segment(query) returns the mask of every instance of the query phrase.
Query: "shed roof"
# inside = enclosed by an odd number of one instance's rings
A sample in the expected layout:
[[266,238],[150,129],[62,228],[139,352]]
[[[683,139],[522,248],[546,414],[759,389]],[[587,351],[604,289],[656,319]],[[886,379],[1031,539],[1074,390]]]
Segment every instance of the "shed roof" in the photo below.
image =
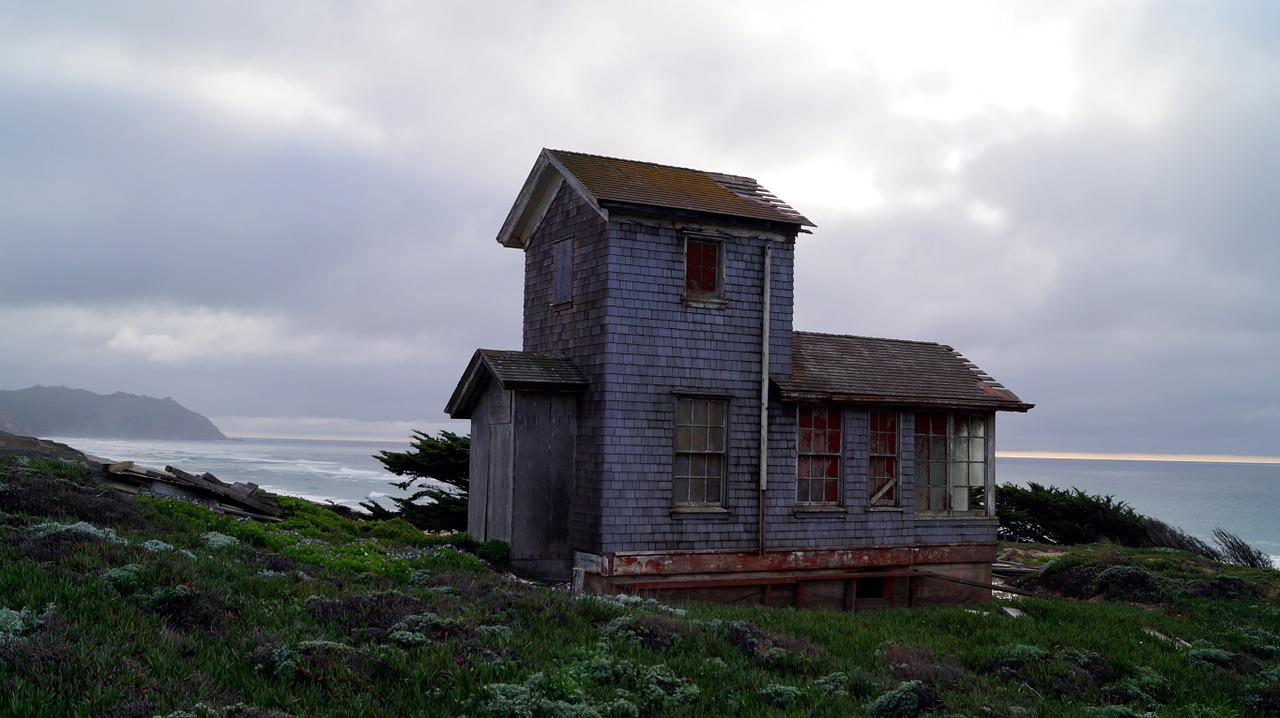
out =
[[791,377],[775,379],[784,399],[794,401],[820,401],[987,410],[1027,411],[1035,405],[1024,402],[951,347],[937,343],[803,332],[793,332],[792,357],[793,369]]
[[522,247],[527,236],[535,230],[563,181],[571,182],[606,218],[610,203],[684,211],[781,224],[797,230],[815,224],[749,177],[559,150],[544,149],[525,183],[498,236],[498,241],[506,246]]
[[588,379],[569,359],[544,354],[512,350],[477,349],[445,408],[446,413],[456,419],[468,419],[475,402],[491,380],[497,382],[504,390],[527,391],[578,391],[587,387]]

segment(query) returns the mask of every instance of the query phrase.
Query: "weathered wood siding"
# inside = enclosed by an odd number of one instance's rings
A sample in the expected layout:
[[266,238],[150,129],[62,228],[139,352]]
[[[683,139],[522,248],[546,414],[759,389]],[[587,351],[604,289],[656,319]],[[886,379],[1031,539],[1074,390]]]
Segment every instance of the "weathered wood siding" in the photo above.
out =
[[[569,357],[590,380],[589,388],[579,396],[579,415],[575,453],[576,476],[571,531],[573,544],[580,550],[600,551],[602,516],[600,504],[604,481],[604,447],[608,439],[605,424],[605,313],[608,300],[607,251],[607,224],[599,214],[567,184],[562,187],[536,232],[529,238],[525,251],[525,273],[523,350],[557,354]],[[555,303],[555,245],[563,240],[572,242],[572,267],[573,279],[569,302]]]
[[512,455],[512,393],[492,383],[479,400],[473,413],[470,462],[470,482],[468,512],[468,533],[480,540],[498,539],[510,542],[512,537],[511,505],[513,460]]
[[518,571],[535,576],[560,577],[567,575],[572,565],[571,525],[574,490],[577,394],[518,392],[515,396],[514,426],[515,440],[513,456],[514,482],[513,490],[511,555],[513,566]]

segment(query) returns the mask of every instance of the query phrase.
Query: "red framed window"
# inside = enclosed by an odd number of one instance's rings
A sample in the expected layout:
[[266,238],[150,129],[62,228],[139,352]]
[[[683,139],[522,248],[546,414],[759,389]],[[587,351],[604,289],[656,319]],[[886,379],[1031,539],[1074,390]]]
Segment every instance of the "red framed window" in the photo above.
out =
[[838,505],[840,501],[840,489],[842,441],[842,413],[839,408],[823,406],[800,406],[799,411],[797,485],[797,505]]
[[688,238],[686,242],[686,264],[685,295],[692,297],[719,297],[721,289],[721,243],[717,241]]
[[869,495],[868,506],[873,507],[900,507],[900,452],[899,416],[896,411],[872,410],[869,415],[870,425],[869,470],[868,474],[869,486]]

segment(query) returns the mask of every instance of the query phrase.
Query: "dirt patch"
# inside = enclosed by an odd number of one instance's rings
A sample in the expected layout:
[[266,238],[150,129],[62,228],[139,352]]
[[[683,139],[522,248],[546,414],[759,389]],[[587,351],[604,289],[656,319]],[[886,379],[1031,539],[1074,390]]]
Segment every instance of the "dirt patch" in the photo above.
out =
[[892,677],[899,682],[917,680],[947,690],[955,689],[965,684],[967,672],[948,658],[937,656],[924,647],[911,645],[892,645],[883,651],[882,657]]
[[224,601],[217,595],[197,590],[186,585],[179,585],[155,590],[146,598],[146,605],[152,611],[161,616],[167,626],[184,631],[199,630],[211,633],[219,631],[226,623],[228,611]]
[[666,615],[654,614],[638,616],[635,621],[636,625],[636,632],[643,646],[651,650],[660,650],[671,646],[690,630],[689,622]]
[[819,650],[815,645],[794,636],[767,631],[750,622],[738,621],[730,624],[728,634],[729,642],[746,657],[764,668],[786,672],[801,672],[810,661],[819,655]]
[[388,631],[409,616],[427,612],[432,605],[419,598],[395,591],[382,593],[357,595],[334,599],[315,598],[308,600],[308,607],[318,622],[338,626],[346,633],[370,629]]

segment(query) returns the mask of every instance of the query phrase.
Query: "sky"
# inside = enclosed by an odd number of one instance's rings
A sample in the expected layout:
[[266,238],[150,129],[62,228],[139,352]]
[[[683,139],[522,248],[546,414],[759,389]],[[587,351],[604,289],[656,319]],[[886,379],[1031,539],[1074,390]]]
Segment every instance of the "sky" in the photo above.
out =
[[818,225],[797,243],[795,326],[803,330],[933,341],[951,345],[1037,408],[998,419],[998,447],[1013,451],[1280,455],[1280,48],[1280,5],[1272,2],[840,2],[448,2],[373,0],[0,2],[0,390],[45,384],[173,398],[235,436],[334,436],[407,439],[412,429],[468,431],[442,409],[475,348],[520,348],[523,256],[494,239],[541,148],[548,147],[752,176]]

